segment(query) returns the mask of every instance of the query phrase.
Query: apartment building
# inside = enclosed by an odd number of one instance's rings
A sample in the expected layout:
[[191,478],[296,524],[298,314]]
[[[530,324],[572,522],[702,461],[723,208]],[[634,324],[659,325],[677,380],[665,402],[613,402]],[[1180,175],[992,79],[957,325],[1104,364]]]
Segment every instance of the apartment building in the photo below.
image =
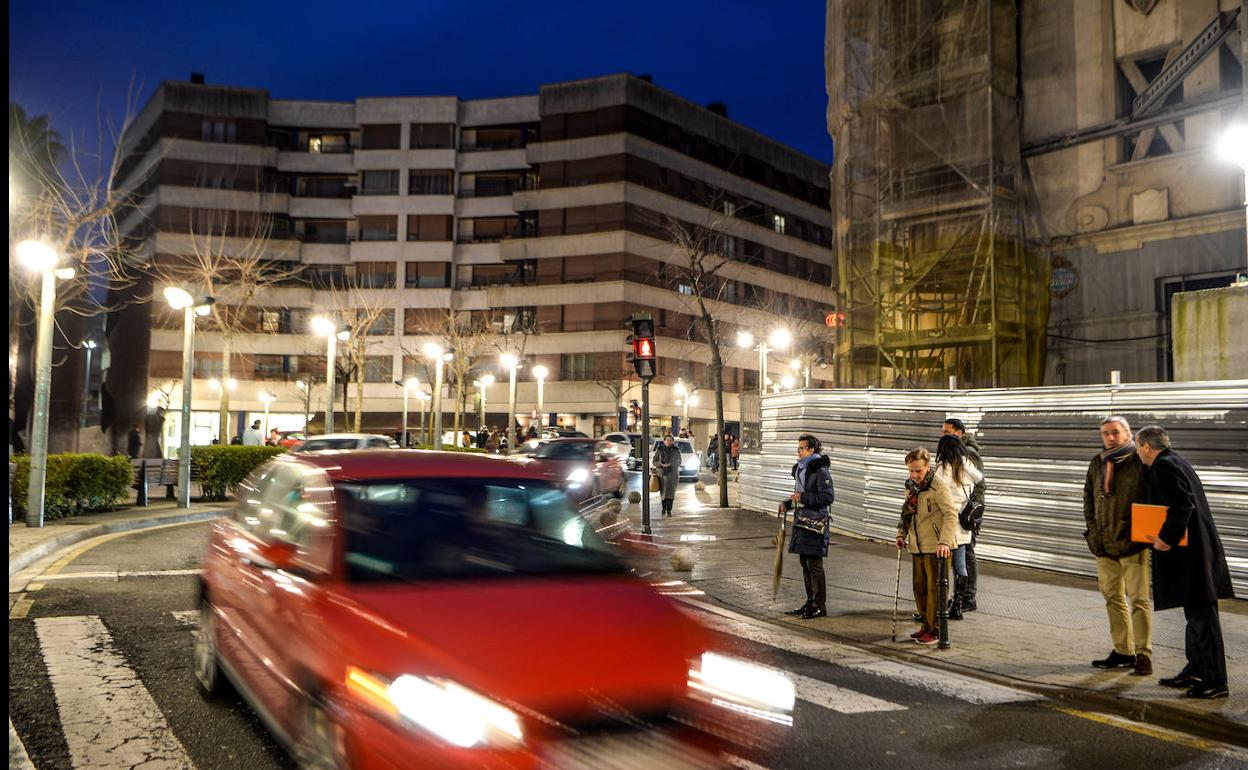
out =
[[[758,392],[759,355],[731,344],[739,328],[764,336],[779,325],[792,329],[811,385],[832,380],[824,317],[834,308],[827,166],[729,120],[722,105],[697,106],[638,77],[619,75],[543,86],[536,95],[475,100],[440,97],[362,98],[352,102],[280,101],[260,90],[180,82],[164,82],[124,136],[116,186],[133,191],[133,205],[119,220],[139,266],[134,283],[113,291],[118,310],[110,317],[105,400],[114,430],[142,421],[152,402],[178,407],[181,373],[181,320],[164,307],[148,267],[178,264],[214,234],[218,248],[245,250],[263,220],[267,256],[287,273],[243,307],[223,307],[244,326],[230,341],[231,410],[235,427],[261,415],[260,393],[271,393],[270,426],[302,429],[307,407],[317,428],[324,412],[325,341],[307,328],[311,316],[370,305],[362,386],[363,429],[397,431],[404,392],[394,381],[416,376],[427,394],[431,368],[419,353],[427,341],[447,342],[446,311],[480,331],[467,381],[494,374],[484,393],[488,424],[505,425],[508,379],[495,362],[503,349],[521,356],[516,419],[527,425],[538,404],[533,368],[546,367],[543,404],[547,423],[576,426],[591,436],[618,428],[621,408],[641,394],[625,361],[626,321],[635,310],[652,312],[658,332],[658,375],[651,389],[654,421],[673,426],[685,415],[703,434],[715,411],[706,368],[711,354],[694,325],[698,309],[673,232],[710,228],[728,263],[715,272],[709,308],[723,326],[727,420],[740,421],[741,395]],[[208,322],[195,334],[193,432],[197,444],[214,437],[224,341]],[[476,426],[477,387],[468,386],[467,424]],[[776,351],[768,371],[787,370],[791,353]],[[455,392],[447,389],[442,404],[448,426]],[[358,388],[349,385],[347,411],[354,412]],[[228,304],[231,286],[223,278],[218,295]],[[341,390],[335,428],[343,427]],[[685,406],[682,392],[703,391]],[[297,384],[313,378],[311,396]],[[411,424],[423,401],[413,399]]]

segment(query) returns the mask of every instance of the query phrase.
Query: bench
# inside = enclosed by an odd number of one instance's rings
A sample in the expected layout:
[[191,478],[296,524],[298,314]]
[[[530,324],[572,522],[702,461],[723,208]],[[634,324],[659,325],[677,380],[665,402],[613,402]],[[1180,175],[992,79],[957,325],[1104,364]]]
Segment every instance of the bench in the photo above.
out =
[[166,499],[175,499],[174,488],[178,481],[178,461],[173,459],[141,458],[131,460],[134,476],[134,486],[137,491],[137,506],[148,506],[148,485],[166,485]]

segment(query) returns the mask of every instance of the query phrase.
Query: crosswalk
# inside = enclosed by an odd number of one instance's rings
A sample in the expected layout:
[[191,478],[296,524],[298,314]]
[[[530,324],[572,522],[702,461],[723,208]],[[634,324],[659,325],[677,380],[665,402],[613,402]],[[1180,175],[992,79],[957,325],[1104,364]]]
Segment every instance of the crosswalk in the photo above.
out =
[[[55,697],[58,714],[74,767],[110,770],[139,766],[159,770],[195,767],[186,750],[179,742],[149,691],[116,647],[103,620],[97,615],[39,617],[33,622]],[[974,679],[873,657],[853,648],[793,635],[781,628],[717,608],[701,606],[693,610],[701,622],[715,630],[760,645],[921,688],[973,704],[1001,704],[1036,699],[1034,695]],[[800,702],[848,716],[908,710],[909,706],[809,676],[785,672],[793,680]],[[170,622],[191,634],[198,626],[198,613],[194,610],[167,612]]]

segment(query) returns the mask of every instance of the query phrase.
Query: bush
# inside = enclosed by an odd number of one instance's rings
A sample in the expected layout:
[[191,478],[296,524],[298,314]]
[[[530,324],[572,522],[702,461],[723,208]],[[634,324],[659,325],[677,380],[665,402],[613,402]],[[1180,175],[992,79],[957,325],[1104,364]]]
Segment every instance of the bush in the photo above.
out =
[[192,478],[199,481],[204,499],[222,500],[257,467],[285,450],[280,447],[228,445],[192,446],[191,454]]
[[[456,447],[445,443],[440,451],[471,453],[476,453],[485,454],[487,450],[474,447]],[[419,444],[410,448],[425,450],[434,450],[433,446],[429,444]]]
[[[49,455],[45,482],[44,519],[53,519],[76,515],[86,512],[112,509],[118,501],[126,497],[133,480],[133,472],[129,458],[109,455],[67,453]],[[11,491],[14,508],[24,514],[27,508],[30,458],[27,454],[9,458],[17,465]]]

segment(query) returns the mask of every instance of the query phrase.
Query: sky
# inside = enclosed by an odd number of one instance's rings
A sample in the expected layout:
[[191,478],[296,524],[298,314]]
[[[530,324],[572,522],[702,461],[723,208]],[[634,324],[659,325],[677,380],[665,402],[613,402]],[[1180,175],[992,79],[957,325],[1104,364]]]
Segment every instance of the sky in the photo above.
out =
[[32,115],[49,114],[52,124],[89,158],[112,146],[108,127],[142,106],[162,80],[188,80],[191,72],[203,72],[208,83],[265,88],[272,98],[346,100],[367,96],[453,95],[466,99],[537,93],[539,84],[623,72],[651,74],[656,84],[694,102],[725,101],[730,118],[827,163],[833,151],[825,126],[823,47],[825,3],[821,0],[640,0],[625,3],[591,0],[518,3],[495,0],[411,0],[405,3],[365,2],[102,2],[18,0],[9,4],[9,97]]

